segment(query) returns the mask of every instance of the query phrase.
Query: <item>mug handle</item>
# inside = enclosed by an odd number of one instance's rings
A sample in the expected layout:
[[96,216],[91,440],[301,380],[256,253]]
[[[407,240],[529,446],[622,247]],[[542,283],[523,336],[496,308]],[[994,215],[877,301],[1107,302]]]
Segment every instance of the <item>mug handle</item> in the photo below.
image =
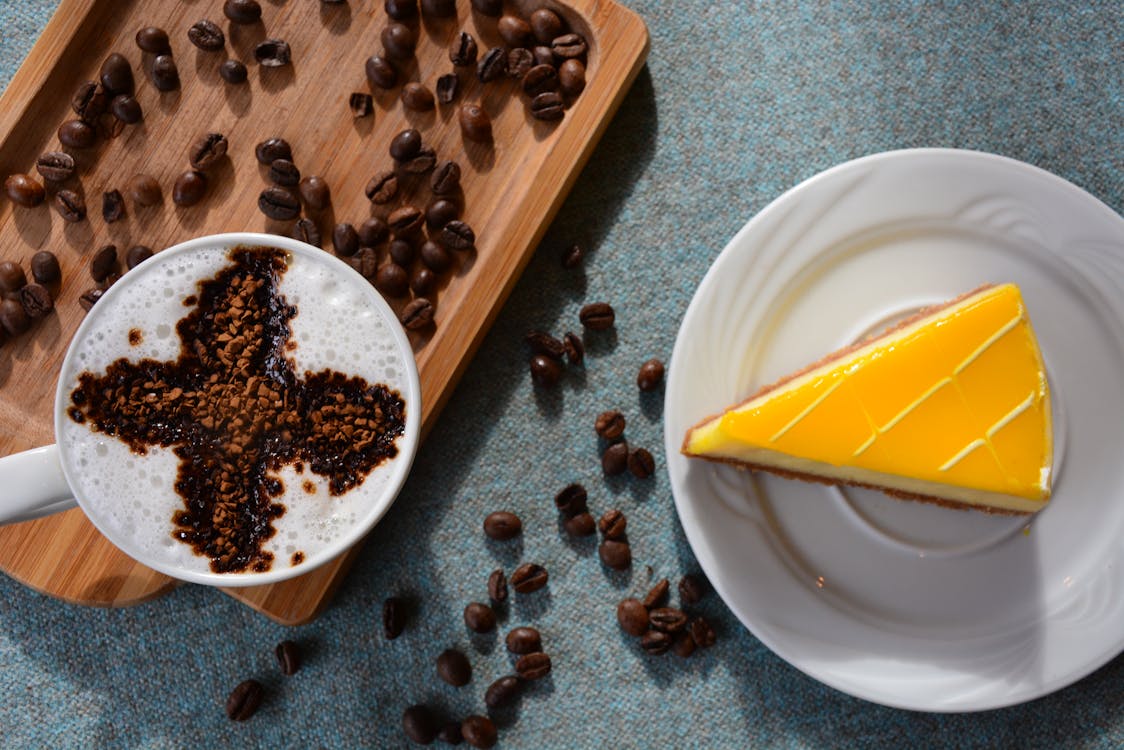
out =
[[0,458],[0,524],[16,523],[37,518],[78,506],[73,493],[63,474],[57,445],[49,445]]

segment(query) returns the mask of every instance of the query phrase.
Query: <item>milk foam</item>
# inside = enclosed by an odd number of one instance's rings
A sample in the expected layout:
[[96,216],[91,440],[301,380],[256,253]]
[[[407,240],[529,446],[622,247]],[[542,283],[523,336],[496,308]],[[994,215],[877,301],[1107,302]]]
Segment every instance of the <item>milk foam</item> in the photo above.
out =
[[[174,487],[179,463],[171,448],[150,448],[145,456],[134,454],[125,443],[65,418],[57,437],[72,485],[111,537],[124,537],[150,559],[183,570],[210,572],[209,561],[172,537],[172,513],[184,507]],[[296,350],[288,352],[298,376],[328,368],[385,385],[405,397],[408,392],[408,369],[394,343],[391,326],[400,325],[375,305],[369,283],[359,275],[298,255],[289,255],[289,268],[281,278],[279,291],[289,304],[297,306],[298,314],[290,323]],[[186,253],[155,255],[124,277],[129,289],[99,302],[90,313],[97,325],[76,345],[68,367],[59,377],[73,389],[84,370],[101,376],[110,363],[120,358],[169,360],[179,358],[181,344],[175,324],[194,308],[182,304],[185,298],[198,292],[197,281],[211,278],[230,261],[226,249],[208,248]],[[328,493],[328,478],[287,466],[277,473],[286,490],[276,501],[287,507],[284,515],[273,522],[276,534],[262,546],[274,554],[273,571],[290,567],[293,552],[303,552],[306,560],[328,546],[366,516],[387,485],[395,462],[391,459],[374,469],[361,485],[335,498]],[[143,340],[136,346],[129,344],[129,331],[139,329]],[[419,405],[406,402],[407,414]],[[305,482],[311,482],[314,492],[307,492]]]

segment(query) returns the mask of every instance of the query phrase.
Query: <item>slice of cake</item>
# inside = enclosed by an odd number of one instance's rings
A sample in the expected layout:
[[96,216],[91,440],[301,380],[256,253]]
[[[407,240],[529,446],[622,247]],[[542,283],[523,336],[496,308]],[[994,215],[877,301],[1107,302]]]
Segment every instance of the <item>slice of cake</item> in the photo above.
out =
[[833,353],[806,368],[764,388],[745,401],[689,429],[681,449],[686,455],[817,482],[875,488],[894,496],[1010,514],[1034,513],[1046,505],[1051,492],[1052,436],[1049,391],[1040,351],[1017,286],[986,286],[939,306],[928,308],[878,336]]

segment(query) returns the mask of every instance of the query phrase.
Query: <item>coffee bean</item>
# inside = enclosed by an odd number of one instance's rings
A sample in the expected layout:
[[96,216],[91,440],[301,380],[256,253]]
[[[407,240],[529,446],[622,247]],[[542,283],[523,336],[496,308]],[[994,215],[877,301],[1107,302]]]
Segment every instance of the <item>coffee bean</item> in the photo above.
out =
[[585,39],[580,34],[574,33],[570,33],[559,36],[551,41],[551,47],[556,57],[562,59],[571,59],[584,57],[588,50],[588,45]]
[[352,112],[353,118],[359,119],[369,116],[373,113],[373,100],[370,94],[363,92],[353,92],[349,97],[349,106]]
[[132,94],[134,90],[134,79],[131,67],[127,59],[119,53],[110,53],[103,62],[99,72],[99,78],[107,94],[111,96],[124,93]]
[[568,360],[573,364],[580,364],[584,357],[584,345],[581,339],[574,332],[566,332],[563,338],[563,342]]
[[126,255],[126,267],[130,270],[146,260],[152,257],[153,251],[148,247],[144,245],[134,245],[127,250]]
[[461,687],[471,682],[472,669],[467,657],[460,651],[450,648],[441,653],[437,658],[436,662],[438,675],[444,682],[455,687]]
[[595,421],[595,431],[602,438],[609,440],[614,440],[620,437],[624,432],[626,425],[626,421],[624,416],[619,410],[607,410],[598,415]]
[[473,747],[486,749],[494,746],[498,738],[496,726],[492,720],[486,717],[477,715],[472,715],[465,718],[461,724],[461,731],[465,741]]
[[36,163],[37,170],[44,179],[54,182],[62,182],[73,176],[75,171],[75,162],[72,156],[62,151],[49,151],[39,157]]
[[389,17],[395,20],[407,20],[416,17],[418,13],[418,0],[385,0],[384,7]]
[[634,598],[626,598],[619,603],[617,609],[617,620],[622,629],[630,635],[639,637],[647,632],[649,625],[648,621],[649,617],[647,608],[638,600]]
[[333,244],[336,254],[342,257],[351,256],[355,254],[360,247],[359,237],[354,227],[349,223],[337,223],[334,228],[332,236]]
[[293,155],[290,144],[284,139],[275,137],[262,141],[255,146],[255,156],[258,162],[263,165],[268,166],[277,159],[284,159],[293,160]]
[[713,629],[707,621],[701,617],[696,617],[690,623],[688,627],[691,635],[697,646],[704,648],[708,648],[712,646],[716,643],[716,635]]
[[536,95],[533,99],[530,106],[531,115],[536,119],[544,121],[554,121],[562,119],[564,115],[564,103],[560,93],[549,91]]
[[558,73],[552,65],[538,65],[528,70],[522,79],[522,88],[526,94],[533,97],[546,92],[558,91],[559,83]]
[[641,648],[650,655],[660,655],[665,653],[669,650],[672,643],[672,636],[667,633],[657,630],[650,630],[643,635],[641,642]]
[[591,514],[587,512],[581,512],[567,518],[563,522],[563,527],[568,534],[582,537],[592,535],[596,529],[596,522]]
[[400,23],[391,22],[380,32],[380,38],[386,55],[390,60],[405,61],[413,57],[417,41],[414,32],[408,27]]
[[238,24],[251,24],[255,23],[261,19],[262,11],[260,3],[255,0],[225,0],[223,6],[223,14],[231,21]]
[[440,76],[437,81],[435,86],[437,100],[443,104],[451,104],[456,98],[459,85],[459,79],[455,73],[451,73]]
[[511,585],[518,593],[523,594],[531,593],[542,588],[547,584],[549,576],[547,570],[540,565],[533,563],[524,563],[514,570],[510,578]]
[[502,0],[471,0],[471,6],[474,11],[485,16],[498,18],[502,14],[503,4]]
[[540,43],[549,44],[554,39],[562,34],[564,30],[563,20],[554,12],[545,8],[541,8],[532,12],[529,21],[530,27],[534,36]]
[[371,247],[377,246],[386,240],[389,234],[389,230],[384,220],[378,217],[370,217],[362,222],[357,231],[359,240],[361,245]]
[[696,645],[692,636],[688,631],[681,631],[674,636],[671,649],[674,653],[682,658],[688,658],[696,651]]
[[16,299],[5,298],[0,301],[0,326],[10,335],[14,336],[24,333],[30,326],[30,319],[23,307]]
[[628,470],[636,477],[641,479],[645,479],[649,477],[654,473],[655,467],[654,459],[651,453],[645,448],[636,448],[631,450],[628,456],[627,463]]
[[390,243],[388,252],[390,257],[393,262],[404,268],[408,268],[416,258],[417,250],[413,244],[404,240],[396,239]]
[[31,283],[23,286],[19,291],[19,300],[27,316],[32,319],[37,319],[49,313],[54,308],[54,302],[48,289],[38,283]]
[[389,152],[391,158],[398,162],[404,162],[414,158],[422,149],[422,137],[418,130],[410,128],[401,131],[394,136],[390,143]]
[[365,73],[370,83],[373,87],[384,89],[392,89],[397,83],[397,73],[391,64],[384,58],[377,55],[369,57],[365,64]]
[[531,49],[536,65],[555,65],[555,60],[554,55],[552,50],[549,46],[541,45],[537,45]]
[[290,676],[296,673],[300,668],[302,661],[302,655],[301,650],[298,644],[292,641],[286,640],[278,644],[275,649],[275,654],[280,670],[283,675]]
[[299,184],[301,176],[299,170],[293,162],[287,159],[277,159],[270,164],[269,173],[269,179],[276,184],[285,187],[295,187]]
[[[91,288],[82,293],[79,299],[79,304],[87,313],[101,297],[104,293],[104,289]],[[2,315],[0,315],[0,323],[2,323]]]
[[508,14],[501,17],[497,25],[497,29],[504,42],[509,48],[524,47],[530,46],[533,42],[532,30],[529,24],[518,16]]
[[148,174],[137,174],[130,179],[127,185],[127,191],[131,199],[140,206],[152,206],[158,204],[161,199],[161,190],[158,182]]
[[622,441],[608,446],[602,456],[602,466],[604,474],[610,476],[618,475],[624,472],[627,468],[629,451],[627,443]]
[[519,655],[524,655],[542,651],[541,633],[536,629],[528,626],[520,626],[509,631],[505,638],[505,644],[509,652]]
[[93,127],[81,120],[67,120],[60,125],[57,132],[58,139],[65,146],[76,149],[84,149],[92,147],[96,141],[97,134]]
[[592,330],[605,330],[612,327],[615,321],[615,311],[608,303],[600,302],[594,302],[586,305],[582,307],[579,314],[579,318],[583,326]]
[[289,44],[281,39],[271,38],[258,43],[255,47],[253,52],[255,60],[264,67],[281,67],[291,64],[291,49]]
[[238,85],[246,82],[248,78],[248,71],[245,65],[238,60],[228,59],[221,64],[219,68],[219,75],[228,83]]
[[572,515],[583,512],[587,510],[587,501],[588,497],[586,489],[581,484],[573,483],[563,488],[555,497],[554,500],[556,507],[566,515]]
[[68,222],[77,222],[83,220],[86,216],[86,207],[84,199],[80,194],[70,190],[61,190],[56,193],[53,203],[56,210],[63,219]]
[[670,607],[662,607],[650,611],[649,618],[649,622],[652,628],[669,633],[676,633],[681,631],[687,627],[688,619],[685,613],[676,608]]
[[2,261],[0,264],[0,293],[9,293],[16,292],[27,284],[26,274],[19,264],[13,261]]
[[[452,201],[445,199],[439,199],[430,203],[426,209],[426,224],[431,233],[441,229],[459,216],[459,207]],[[442,244],[453,249],[449,244],[442,242]],[[439,242],[441,237],[435,237]]]
[[603,563],[607,566],[615,570],[624,570],[631,566],[631,549],[629,543],[624,541],[609,539],[604,539],[599,546],[599,555]]
[[427,706],[421,705],[413,705],[404,710],[402,719],[403,731],[412,742],[425,745],[431,744],[436,737],[437,731],[437,720]]
[[397,175],[389,170],[377,174],[370,179],[365,188],[365,195],[373,204],[380,205],[388,203],[398,194],[398,182]]
[[524,335],[524,341],[535,354],[542,354],[551,357],[557,360],[561,360],[564,355],[565,351],[563,343],[549,334],[545,332],[537,330],[532,330]]
[[395,639],[403,632],[405,625],[405,602],[397,597],[389,597],[384,600],[382,616],[384,638],[391,640]]
[[393,262],[388,262],[379,267],[376,273],[375,286],[384,296],[395,297],[401,297],[406,295],[408,291],[408,273],[403,267]]
[[81,120],[93,124],[106,109],[109,99],[104,86],[98,82],[92,81],[86,81],[78,86],[71,98],[71,107]]
[[691,605],[698,603],[705,596],[706,590],[706,582],[694,574],[685,574],[679,582],[678,587],[680,601],[684,604]]
[[496,616],[492,608],[482,603],[474,602],[467,605],[464,611],[464,620],[467,627],[471,630],[477,633],[485,633],[494,630],[496,626]]
[[503,570],[501,569],[495,569],[489,576],[487,584],[488,595],[492,602],[496,603],[500,603],[506,600],[508,595],[507,580]]
[[475,245],[475,235],[473,230],[466,222],[459,220],[452,220],[445,224],[437,234],[437,240],[443,245],[453,250],[463,252],[473,249]]
[[354,255],[342,258],[347,263],[363,276],[369,280],[373,281],[375,275],[378,267],[378,256],[375,250],[369,247],[359,247],[357,251]]
[[418,297],[409,302],[402,311],[400,321],[407,330],[419,330],[431,324],[434,318],[434,307],[431,301],[424,297]]
[[522,522],[516,514],[508,511],[496,511],[489,514],[484,521],[483,528],[487,536],[495,540],[504,541],[509,540],[519,535],[522,529]]
[[619,540],[624,538],[627,525],[627,519],[624,513],[618,509],[611,509],[604,512],[598,522],[598,527],[603,536],[607,539]]
[[491,684],[485,692],[484,701],[488,709],[496,709],[509,704],[515,699],[520,691],[521,684],[518,678],[514,676],[506,676],[500,678]]
[[122,94],[113,98],[110,104],[110,109],[113,116],[123,123],[132,124],[139,122],[143,117],[143,113],[140,105],[133,96],[126,94]]
[[414,206],[406,205],[393,210],[387,218],[388,228],[398,237],[405,237],[413,235],[421,228],[424,218],[422,212]]
[[499,79],[506,74],[507,52],[501,47],[493,47],[488,50],[478,62],[476,71],[479,81],[486,83]]
[[258,209],[269,218],[279,221],[291,221],[301,215],[301,201],[290,191],[284,187],[268,187],[258,195]]
[[540,679],[550,673],[552,666],[550,658],[547,654],[540,652],[523,655],[516,661],[515,669],[520,678],[524,680],[535,680]]
[[508,51],[507,68],[507,73],[509,77],[519,80],[524,78],[535,65],[534,56],[530,50],[522,47],[518,47]]
[[533,382],[538,385],[549,388],[558,384],[562,374],[562,370],[558,361],[550,357],[537,354],[531,357],[529,365]]
[[207,186],[207,179],[204,173],[194,170],[187,170],[178,176],[173,186],[172,199],[177,206],[193,206],[200,202],[206,194]]
[[401,99],[404,107],[409,110],[416,111],[428,111],[434,109],[435,105],[434,96],[425,86],[417,82],[410,82],[405,84],[401,92]]
[[180,80],[176,63],[171,55],[159,55],[154,59],[151,71],[151,76],[153,84],[158,91],[165,92],[176,90],[180,88]]
[[436,195],[449,195],[454,193],[460,188],[461,169],[455,161],[443,161],[436,165],[430,179],[431,191]]
[[663,363],[658,359],[653,358],[643,363],[640,368],[637,377],[637,385],[640,390],[645,391],[652,391],[657,389],[663,381],[665,369]]
[[418,154],[409,160],[400,164],[400,168],[405,172],[411,174],[422,174],[433,169],[436,163],[436,151],[432,148],[424,147],[419,150]]
[[225,34],[218,25],[207,19],[203,19],[197,22],[190,27],[187,33],[190,42],[198,48],[207,51],[215,51],[223,48],[225,41]]
[[658,581],[648,592],[643,601],[644,606],[650,610],[664,606],[667,602],[669,594],[670,586],[668,579],[664,578]]
[[476,62],[478,54],[478,47],[475,39],[469,32],[461,31],[456,38],[449,50],[449,59],[454,66],[460,67],[472,65]]
[[24,174],[12,174],[6,178],[4,185],[7,196],[13,203],[25,207],[33,207],[42,203],[46,195],[44,187],[31,176]]
[[61,277],[61,269],[56,255],[50,251],[43,250],[35,253],[32,257],[30,264],[32,275],[36,282],[43,284],[49,284],[59,281]]
[[113,223],[124,217],[125,213],[124,200],[119,190],[114,189],[103,193],[102,200],[102,212],[103,220],[107,223]]
[[102,247],[92,256],[90,263],[90,274],[94,281],[98,282],[102,281],[117,269],[118,262],[117,253],[117,249],[115,245],[110,244]]
[[290,237],[316,247],[320,247],[322,243],[322,237],[318,227],[312,219],[306,218],[301,218],[296,221],[291,231]]
[[189,161],[194,170],[202,170],[212,167],[227,154],[229,145],[226,137],[219,133],[211,132],[198,137],[189,148],[188,153]]
[[421,245],[420,254],[422,263],[428,268],[439,274],[448,269],[452,263],[452,258],[448,250],[436,243],[428,240]]
[[451,17],[456,15],[455,0],[421,0],[421,10],[425,16],[438,18]]
[[315,175],[308,175],[299,180],[299,193],[306,207],[317,211],[325,209],[330,203],[330,190],[328,185],[322,177]]
[[149,26],[141,29],[136,33],[135,40],[136,44],[142,51],[154,54],[171,54],[171,49],[167,32],[162,29],[157,27]]
[[584,65],[579,59],[567,59],[558,67],[558,79],[561,92],[565,95],[571,97],[576,97],[584,90],[586,83],[586,70]]
[[459,745],[463,740],[463,735],[461,729],[461,723],[458,721],[451,721],[442,726],[437,735],[437,739],[451,745]]
[[258,681],[249,678],[236,686],[229,696],[226,703],[226,714],[231,720],[240,721],[245,721],[252,717],[261,704],[264,694],[264,689]]

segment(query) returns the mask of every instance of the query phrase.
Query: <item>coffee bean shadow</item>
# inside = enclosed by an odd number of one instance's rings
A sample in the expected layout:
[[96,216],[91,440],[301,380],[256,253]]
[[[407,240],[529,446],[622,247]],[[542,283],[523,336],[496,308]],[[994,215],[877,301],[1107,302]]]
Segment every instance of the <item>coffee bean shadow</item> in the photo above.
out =
[[523,536],[520,535],[514,539],[505,541],[494,540],[486,536],[483,537],[485,547],[494,559],[501,563],[507,571],[517,566],[523,557],[524,549]]
[[225,58],[220,51],[209,51],[195,48],[194,62],[197,79],[210,87],[223,84],[224,82],[219,73],[219,67]]
[[178,111],[181,101],[181,90],[177,89],[172,91],[158,92],[157,100],[160,111],[166,115],[173,115]]
[[271,93],[275,93],[293,85],[296,80],[296,64],[291,62],[285,65],[274,67],[259,65],[259,80],[264,91]]
[[518,694],[508,704],[495,708],[489,708],[486,712],[498,729],[504,729],[509,728],[517,724],[522,710],[522,702],[526,690],[521,688]]
[[488,174],[495,165],[495,152],[494,143],[481,143],[465,139],[462,134],[462,141],[466,158],[469,163],[478,174]]
[[602,571],[606,579],[614,589],[620,592],[628,589],[632,584],[634,561],[633,565],[623,570],[615,570],[602,563],[601,565]]
[[[463,277],[473,268],[478,258],[478,253],[475,246],[467,250],[458,252],[456,251],[452,252],[454,259],[454,265],[452,269],[453,273],[448,275],[454,275],[457,277]],[[448,270],[444,273],[448,274]]]
[[516,618],[521,622],[530,622],[546,614],[554,603],[554,596],[550,590],[550,585],[528,594],[512,593],[514,600],[512,608]]
[[3,386],[11,376],[12,370],[13,358],[10,352],[13,345],[9,339],[4,346],[0,347],[0,386]]
[[557,532],[560,539],[575,553],[581,557],[586,558],[596,554],[598,541],[596,532],[587,536],[575,536],[568,533],[565,529],[564,521],[562,514],[558,514],[557,521]]
[[321,22],[333,36],[338,36],[347,32],[350,28],[352,21],[352,11],[348,2],[334,3],[326,3],[320,2],[320,18]]
[[459,10],[454,16],[437,18],[427,14],[421,14],[422,18],[421,25],[427,35],[434,45],[444,49],[449,47],[453,37],[460,30],[461,20]]
[[253,95],[252,88],[247,81],[240,84],[224,84],[223,93],[228,109],[234,114],[240,117],[245,115],[251,108],[253,100]]
[[465,626],[465,631],[474,650],[483,655],[491,655],[496,651],[499,643],[498,632],[498,627],[487,633],[476,633]]
[[363,117],[352,117],[352,128],[359,136],[364,137],[369,136],[375,126],[376,118],[373,113]]
[[39,206],[31,208],[12,206],[12,220],[22,241],[31,248],[41,248],[50,236],[53,209],[48,206],[49,199]]
[[525,122],[530,129],[536,141],[541,142],[552,136],[563,121],[563,119],[552,121],[542,120],[534,117],[531,113],[531,109],[528,104],[524,109]]
[[91,242],[94,236],[93,228],[91,225],[90,207],[87,207],[87,218],[77,222],[71,222],[63,221],[63,233],[65,241],[72,247],[85,247]]
[[[558,387],[547,387],[535,384],[534,389],[534,399],[540,415],[552,422],[557,422],[562,416],[564,405],[564,397],[563,390]],[[524,370],[528,373],[526,377],[530,378],[529,368],[525,366]]]
[[663,385],[652,391],[645,391],[637,390],[638,396],[638,404],[641,412],[649,421],[653,423],[662,421],[664,400],[665,394]]
[[255,46],[266,38],[266,29],[264,23],[260,20],[252,24],[237,24],[230,21],[227,25],[227,38],[229,46],[236,53],[233,57],[245,61],[251,61],[255,60],[253,53]]
[[575,364],[565,360],[564,367],[563,383],[568,390],[578,392],[584,391],[588,380],[588,373],[583,363]]
[[423,132],[427,132],[434,126],[437,116],[436,111],[433,109],[422,111],[414,110],[403,106],[402,108],[406,119],[410,124],[410,126]]

